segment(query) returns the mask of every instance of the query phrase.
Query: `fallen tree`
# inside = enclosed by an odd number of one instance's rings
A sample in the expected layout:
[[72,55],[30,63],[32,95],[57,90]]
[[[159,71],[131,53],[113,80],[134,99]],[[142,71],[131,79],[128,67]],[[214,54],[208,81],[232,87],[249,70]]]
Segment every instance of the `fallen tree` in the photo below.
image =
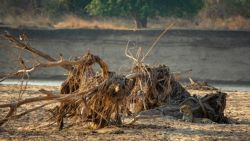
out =
[[[167,107],[176,106],[175,112],[179,112],[179,105],[188,103],[195,109],[195,113],[201,117],[209,118],[216,122],[220,122],[224,117],[224,110],[226,103],[226,96],[209,95],[209,96],[199,99],[191,96],[181,84],[177,82],[174,76],[170,71],[169,67],[163,65],[151,67],[143,63],[144,56],[137,55],[136,59],[129,50],[127,45],[125,54],[135,62],[129,75],[120,75],[109,71],[108,65],[100,58],[94,55],[89,52],[85,55],[74,61],[66,60],[60,54],[60,60],[57,60],[47,54],[33,48],[9,34],[3,34],[1,37],[11,42],[15,48],[22,49],[35,54],[47,60],[47,62],[41,62],[31,65],[27,65],[23,58],[19,58],[22,69],[4,76],[1,80],[4,80],[11,77],[27,75],[40,68],[45,68],[58,66],[68,71],[67,79],[62,84],[60,90],[61,94],[57,95],[43,89],[39,91],[46,95],[44,96],[30,98],[7,104],[0,104],[0,108],[9,108],[9,112],[0,121],[0,126],[7,122],[9,120],[16,119],[26,114],[53,103],[59,103],[59,105],[50,110],[55,121],[57,121],[59,129],[63,129],[64,125],[64,118],[78,118],[83,122],[91,122],[93,128],[100,128],[109,125],[119,125],[123,124],[121,118],[125,115],[133,115],[142,111],[152,109],[164,105]],[[17,109],[22,105],[42,101],[46,101],[47,103],[20,113],[16,113]],[[96,73],[93,68],[94,64],[98,64],[101,70],[101,74]],[[220,103],[217,102],[219,99]]]

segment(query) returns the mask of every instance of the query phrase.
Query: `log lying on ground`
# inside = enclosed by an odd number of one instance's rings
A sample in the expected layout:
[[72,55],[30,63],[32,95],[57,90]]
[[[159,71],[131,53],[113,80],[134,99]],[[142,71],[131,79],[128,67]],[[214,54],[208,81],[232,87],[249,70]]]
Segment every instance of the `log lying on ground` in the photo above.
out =
[[[80,118],[84,121],[92,121],[97,128],[113,123],[117,124],[121,124],[119,111],[120,112],[122,102],[129,93],[131,86],[129,80],[124,76],[115,75],[113,72],[109,72],[108,65],[101,59],[99,57],[89,53],[82,57],[78,60],[74,61],[69,61],[62,58],[58,61],[46,54],[37,50],[32,48],[26,44],[20,41],[16,37],[6,34],[0,36],[8,40],[15,45],[16,48],[23,49],[36,54],[50,61],[49,62],[39,63],[30,68],[23,67],[25,68],[19,70],[11,75],[7,75],[5,78],[22,75],[27,73],[31,73],[37,69],[44,67],[44,68],[51,67],[60,66],[65,69],[69,71],[68,77],[62,85],[61,90],[62,95],[54,97],[50,97],[53,95],[47,92],[43,91],[45,93],[50,96],[42,97],[36,97],[34,101],[30,101],[30,99],[26,99],[24,103],[23,102],[13,103],[6,107],[10,107],[10,111],[7,114],[1,121],[1,125],[7,121],[11,119],[22,117],[14,115],[17,108],[22,105],[42,100],[52,100],[61,104],[50,111],[53,111],[55,118],[59,124],[59,128],[62,129],[63,127],[63,118],[67,118],[72,117]],[[97,75],[93,70],[93,64],[98,63],[102,71],[101,75]],[[0,106],[0,108],[4,108],[7,106],[5,104]],[[35,110],[29,110],[23,113],[31,112]],[[20,115],[25,115],[21,113]]]
[[214,122],[208,122],[211,123],[237,123],[233,121],[224,116],[224,111],[226,104],[226,93],[216,92],[218,93],[214,93],[208,94],[200,98],[199,98],[195,96],[191,96],[185,99],[180,105],[176,105],[168,104],[153,108],[154,109],[145,110],[140,112],[134,116],[132,120],[126,122],[125,124],[129,124],[130,125],[141,119],[149,119],[168,116],[169,117],[173,117],[179,119],[183,119],[184,115],[183,111],[181,111],[181,107],[185,105],[185,106],[189,105],[188,106],[192,107],[190,112],[189,110],[188,113],[189,115],[191,111],[192,115],[190,120],[191,123],[195,118],[198,119],[205,119],[203,120],[209,119]]
[[201,97],[193,96],[188,98],[183,101],[180,105],[184,105],[186,104],[191,106],[193,115],[196,118],[206,118],[210,119],[215,122],[220,123],[227,123],[227,119],[224,115],[224,110],[226,106],[226,98],[227,94],[226,93],[218,92],[216,93],[214,93],[208,94],[200,98]]
[[[218,122],[223,119],[226,98],[225,94],[209,95],[203,98],[191,97],[189,93],[175,79],[167,66],[163,65],[155,67],[151,67],[144,64],[141,61],[131,57],[137,63],[130,74],[126,76],[122,75],[118,75],[114,72],[110,72],[107,64],[99,57],[89,53],[75,61],[69,61],[62,58],[58,61],[41,52],[36,50],[17,40],[16,38],[9,35],[2,36],[16,45],[18,48],[28,50],[50,61],[43,63],[39,63],[30,68],[25,67],[15,73],[16,75],[30,73],[36,70],[35,69],[59,66],[69,71],[67,79],[63,83],[60,90],[62,94],[58,95],[54,95],[50,92],[43,90],[41,92],[47,95],[46,96],[31,98],[8,104],[0,104],[0,108],[10,108],[10,109],[6,116],[0,120],[0,126],[7,122],[9,120],[19,118],[28,113],[55,102],[60,103],[61,104],[50,110],[58,124],[60,129],[62,129],[64,125],[63,118],[77,118],[84,122],[92,122],[95,128],[100,128],[111,124],[118,125],[122,124],[121,118],[123,114],[137,113],[141,111],[155,108],[164,105],[169,108],[178,106],[182,103],[189,103],[195,110],[195,115],[212,119],[214,121]],[[16,109],[25,104],[40,101],[48,101],[48,103],[23,112],[19,114],[15,114]],[[93,67],[96,63],[100,66],[101,74],[98,74],[94,71]]]

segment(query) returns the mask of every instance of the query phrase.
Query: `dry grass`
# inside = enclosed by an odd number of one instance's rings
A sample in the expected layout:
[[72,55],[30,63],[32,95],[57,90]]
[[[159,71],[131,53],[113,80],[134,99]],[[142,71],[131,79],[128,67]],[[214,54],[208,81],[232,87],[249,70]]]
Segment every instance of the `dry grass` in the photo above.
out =
[[[166,28],[166,26],[170,23],[175,23],[174,29],[175,28],[179,29],[182,28],[203,29],[218,29],[239,30],[246,30],[250,29],[250,20],[245,18],[241,16],[234,16],[236,17],[232,17],[225,19],[214,19],[199,17],[192,19],[171,18],[167,18],[159,17],[155,19],[149,19],[148,22],[148,29]],[[78,28],[99,29],[135,29],[134,24],[132,19],[124,19],[110,18],[102,19],[98,18],[94,19],[84,19],[74,16],[66,16],[63,20],[55,24],[54,25],[55,28],[60,28],[58,29],[67,28]]]
[[103,20],[97,20],[93,19],[87,20],[74,16],[70,16],[68,15],[61,21],[55,24],[54,23],[54,27],[59,29],[68,28],[79,28],[96,29],[127,29],[127,27],[122,25],[116,24],[113,23],[119,23],[119,20],[116,21],[118,22],[112,22],[112,20],[107,21]]
[[180,29],[184,28],[199,29],[213,29],[218,30],[216,29],[233,30],[249,30],[250,28],[250,19],[245,18],[241,16],[236,16],[228,18],[222,19],[221,18],[213,19],[200,16],[192,19],[168,18],[163,18],[159,17],[158,19],[150,19],[149,22],[149,28],[165,28],[166,24],[171,23],[175,23],[175,28]]
[[51,21],[48,17],[38,16],[34,17],[36,16],[26,15],[14,15],[16,16],[8,15],[10,16],[6,16],[2,18],[2,22],[7,25],[17,28],[29,27],[40,28],[45,28],[52,27]]
[[201,20],[198,27],[201,28],[217,29],[221,29],[238,30],[243,30],[250,29],[250,20],[245,18],[241,16],[234,16],[236,17],[232,17],[224,19],[208,19],[202,20],[201,18]]
[[[133,19],[107,18],[90,18],[86,19],[82,18],[76,16],[68,15],[58,21],[52,20],[47,17],[37,16],[36,17],[28,15],[20,15],[18,16],[5,16],[4,18],[0,19],[0,23],[3,23],[13,27],[19,28],[25,27],[48,28],[65,29],[63,28],[74,29],[80,28],[93,29],[119,29],[117,30],[126,29],[135,29]],[[175,28],[180,29],[184,28],[199,29],[217,29],[240,30],[250,30],[250,20],[241,16],[236,16],[224,19],[219,18],[215,19],[207,18],[203,16],[201,16],[191,19],[172,18],[158,17],[154,19],[148,19],[148,29],[164,28],[170,23],[175,23]]]

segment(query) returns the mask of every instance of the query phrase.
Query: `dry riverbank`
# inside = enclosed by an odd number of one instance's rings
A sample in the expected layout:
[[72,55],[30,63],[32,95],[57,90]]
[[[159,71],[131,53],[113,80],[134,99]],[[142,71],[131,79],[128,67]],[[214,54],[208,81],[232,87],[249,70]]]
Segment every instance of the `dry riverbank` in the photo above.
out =
[[[43,126],[48,123],[49,113],[45,110],[51,107],[46,107],[25,116],[15,121],[10,121],[0,128],[0,139],[3,140],[204,140],[250,140],[250,100],[250,92],[230,92],[228,92],[227,103],[225,114],[229,117],[235,119],[241,123],[239,124],[206,124],[188,123],[168,118],[144,119],[140,120],[131,126],[117,127],[108,127],[104,129],[96,130],[90,130],[82,127],[85,125],[78,125],[70,126],[72,123],[67,122],[66,129],[59,131],[56,126],[57,125]],[[19,85],[0,85],[0,97],[1,95],[0,103],[8,102],[18,97],[19,89]],[[42,86],[28,86],[26,92],[21,96],[24,98],[40,95],[42,94],[38,90],[45,87]],[[207,91],[189,91],[194,94],[202,95],[209,92]],[[59,87],[46,86],[46,90],[58,91]],[[39,105],[42,103],[35,103],[29,106]],[[2,109],[0,115],[2,115],[4,111]],[[24,106],[22,109],[30,108]]]

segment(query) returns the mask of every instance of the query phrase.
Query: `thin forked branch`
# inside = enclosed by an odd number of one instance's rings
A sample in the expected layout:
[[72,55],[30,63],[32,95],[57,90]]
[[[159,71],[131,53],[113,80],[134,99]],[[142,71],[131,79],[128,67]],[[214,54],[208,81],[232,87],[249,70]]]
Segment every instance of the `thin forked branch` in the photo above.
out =
[[[56,59],[47,54],[36,49],[31,47],[28,45],[19,40],[15,37],[14,36],[7,33],[3,34],[1,34],[0,37],[1,38],[5,39],[12,43],[13,44],[15,45],[10,47],[14,47],[16,48],[25,50],[31,53],[33,53],[47,60],[52,62],[56,61]],[[63,67],[63,68],[70,71],[72,69],[71,65],[65,65],[67,64],[61,66]]]

